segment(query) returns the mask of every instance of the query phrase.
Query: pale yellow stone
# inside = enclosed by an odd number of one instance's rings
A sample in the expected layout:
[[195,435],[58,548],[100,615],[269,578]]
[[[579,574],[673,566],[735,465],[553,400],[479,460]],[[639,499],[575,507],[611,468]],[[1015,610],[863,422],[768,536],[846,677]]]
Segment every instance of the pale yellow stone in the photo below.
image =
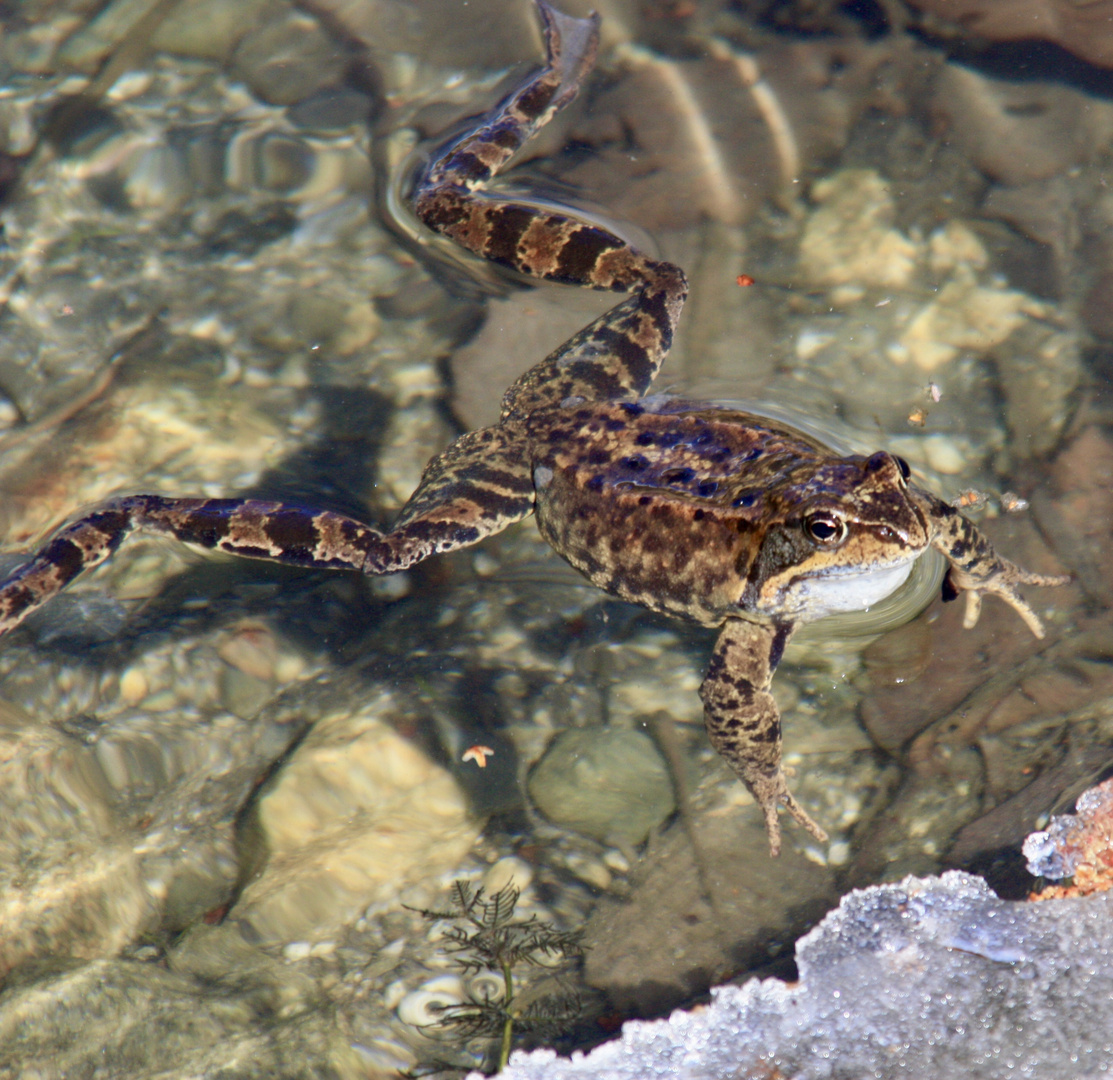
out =
[[989,260],[987,252],[981,241],[969,226],[962,222],[955,220],[934,232],[929,239],[929,265],[934,272],[941,275],[963,266],[975,269],[984,269],[988,264]]
[[342,355],[350,355],[367,346],[378,336],[381,325],[381,319],[371,302],[350,305],[344,314],[342,326],[334,341],[335,348]]
[[278,644],[273,634],[265,624],[255,621],[244,620],[221,640],[217,648],[218,655],[233,667],[264,682],[273,680],[278,652]]
[[523,860],[512,856],[506,856],[495,863],[484,873],[483,886],[488,894],[496,893],[508,887],[512,886],[520,892],[529,887],[533,879],[533,868]]
[[146,675],[139,667],[129,667],[120,678],[119,690],[121,699],[128,705],[134,707],[144,700],[149,690],[149,684]]
[[809,215],[801,241],[799,258],[802,275],[812,284],[824,287],[879,288],[902,288],[910,284],[921,257],[920,247],[894,227],[895,205],[887,183],[876,171],[868,169],[846,169],[815,183],[811,194],[818,207]]
[[957,475],[963,472],[968,463],[968,457],[954,440],[943,434],[932,434],[924,438],[923,445],[925,458],[930,468],[939,473],[947,475]]
[[1019,291],[981,286],[976,283],[971,272],[960,268],[953,279],[943,286],[935,300],[923,307],[909,322],[899,340],[899,350],[889,350],[890,357],[897,361],[903,354],[924,371],[933,371],[951,361],[963,351],[982,353],[1002,343],[1022,324],[1037,305],[1025,294]]
[[99,843],[74,841],[68,848],[57,846],[48,865],[29,863],[18,881],[0,884],[0,923],[5,929],[0,938],[0,970],[7,972],[32,957],[50,958],[56,964],[60,958],[93,958],[113,955],[132,941],[151,921],[156,909],[150,892],[142,878],[139,863],[130,845],[100,839]]
[[406,886],[451,872],[471,847],[483,823],[470,816],[463,793],[451,775],[373,715],[390,705],[383,699],[356,715],[334,716],[320,720],[280,774],[273,788],[259,800],[257,826],[269,853],[266,869],[244,892],[231,916],[247,923],[263,942],[318,941],[334,937],[338,928],[355,921],[369,904],[388,902]]

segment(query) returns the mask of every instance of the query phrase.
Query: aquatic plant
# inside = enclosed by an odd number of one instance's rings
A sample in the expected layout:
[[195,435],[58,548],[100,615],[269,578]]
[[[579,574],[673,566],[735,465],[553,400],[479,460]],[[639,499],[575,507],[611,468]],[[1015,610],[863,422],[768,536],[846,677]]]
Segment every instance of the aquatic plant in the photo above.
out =
[[441,1008],[439,1024],[455,1030],[464,1040],[483,1035],[499,1039],[495,1073],[505,1068],[516,1035],[530,1034],[543,1038],[556,1037],[580,1017],[583,1003],[573,991],[542,992],[522,991],[514,973],[524,965],[552,967],[556,961],[570,961],[582,957],[581,931],[562,931],[532,915],[515,921],[515,911],[521,892],[512,885],[489,895],[467,881],[457,880],[453,885],[449,911],[414,909],[429,920],[444,920],[450,924],[444,931],[444,948],[464,976],[489,971],[501,974],[501,989],[474,979],[466,1001]]

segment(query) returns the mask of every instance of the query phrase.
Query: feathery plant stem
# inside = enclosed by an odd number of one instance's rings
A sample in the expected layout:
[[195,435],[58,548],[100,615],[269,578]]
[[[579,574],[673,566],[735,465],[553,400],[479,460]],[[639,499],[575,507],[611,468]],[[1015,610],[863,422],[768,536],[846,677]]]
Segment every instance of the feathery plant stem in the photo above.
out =
[[483,889],[464,881],[454,882],[450,911],[415,909],[426,918],[451,922],[444,934],[446,950],[463,974],[489,970],[501,973],[503,984],[502,999],[470,996],[470,1000],[444,1008],[440,1025],[456,1029],[466,1039],[481,1035],[498,1038],[496,1073],[506,1067],[516,1034],[529,1033],[552,1037],[572,1025],[581,1013],[581,1003],[576,993],[562,992],[533,996],[523,1008],[515,1003],[520,996],[515,979],[516,966],[552,966],[553,959],[576,960],[584,955],[579,932],[564,932],[533,916],[515,921],[515,909],[521,892],[512,885],[486,896]]

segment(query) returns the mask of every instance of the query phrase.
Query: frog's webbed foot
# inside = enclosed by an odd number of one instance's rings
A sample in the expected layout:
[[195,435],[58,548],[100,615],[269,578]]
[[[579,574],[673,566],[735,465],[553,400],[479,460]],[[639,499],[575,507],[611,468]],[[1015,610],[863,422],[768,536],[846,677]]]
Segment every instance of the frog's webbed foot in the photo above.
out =
[[705,720],[710,741],[748,788],[763,813],[772,857],[780,851],[780,828],[777,808],[782,807],[816,839],[825,844],[828,836],[801,807],[788,788],[781,765],[781,742],[779,710],[769,690],[772,676],[793,628],[790,624],[767,625],[729,619],[719,636],[700,694],[705,707]]
[[596,12],[583,19],[572,17],[552,7],[543,0],[536,0],[536,6],[542,21],[547,57],[548,78],[558,80],[549,108],[556,113],[575,97],[584,79],[594,66],[598,46],[600,17]]
[[1029,585],[1051,587],[1067,584],[1071,579],[1069,575],[1046,575],[1029,572],[997,554],[992,545],[978,530],[976,526],[951,507],[933,498],[930,516],[936,530],[932,543],[951,562],[941,590],[945,601],[953,600],[961,593],[965,593],[964,628],[972,629],[980,616],[982,597],[987,594],[998,596],[1014,609],[1037,638],[1045,637],[1042,622],[1028,603],[1018,592],[1018,585]]
[[737,771],[761,809],[770,845],[770,856],[775,857],[779,854],[781,842],[778,807],[783,806],[793,819],[821,843],[826,844],[829,838],[825,831],[804,811],[789,790],[782,770],[778,767],[772,776],[751,772],[748,779],[736,766]]

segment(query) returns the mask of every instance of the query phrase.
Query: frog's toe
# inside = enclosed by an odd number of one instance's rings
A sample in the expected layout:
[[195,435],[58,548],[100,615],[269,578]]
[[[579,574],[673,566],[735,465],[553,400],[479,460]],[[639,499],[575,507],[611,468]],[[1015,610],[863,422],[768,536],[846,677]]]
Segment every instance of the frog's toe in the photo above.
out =
[[778,808],[782,805],[793,819],[821,843],[827,843],[828,835],[805,811],[788,789],[783,773],[779,769],[776,774],[755,782],[751,780],[748,785],[762,811],[770,848],[770,857],[777,857],[780,851],[781,837]]
[[774,858],[779,855],[781,844],[781,836],[778,811],[778,803],[776,799],[769,801],[763,801],[759,800],[763,814],[765,826],[769,842],[770,856]]
[[825,844],[829,841],[828,835],[803,809],[786,789],[781,801],[793,819],[814,837],[818,842]]

